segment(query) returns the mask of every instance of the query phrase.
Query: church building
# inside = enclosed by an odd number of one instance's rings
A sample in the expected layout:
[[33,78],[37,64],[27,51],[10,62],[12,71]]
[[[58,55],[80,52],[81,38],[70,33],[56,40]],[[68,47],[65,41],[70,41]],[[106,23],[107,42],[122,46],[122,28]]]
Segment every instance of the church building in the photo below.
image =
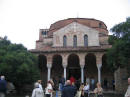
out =
[[41,74],[41,78],[44,82],[45,83],[52,78],[58,77],[58,78],[62,76],[63,74],[65,79],[69,79],[72,75],[76,80],[81,80],[81,83],[85,82],[87,78],[91,79],[92,78],[96,79],[94,80],[101,83],[104,79],[110,80],[110,83],[113,78],[113,73],[108,70],[106,64],[107,66],[106,58],[107,60],[106,52],[108,48],[111,48],[111,45],[108,44],[108,36],[109,38],[107,27],[104,22],[103,22],[99,20],[86,18],[67,18],[69,19],[60,20],[52,24],[51,25],[49,29],[40,29],[39,34],[39,38],[36,42],[36,48],[30,51],[38,56],[38,64]]

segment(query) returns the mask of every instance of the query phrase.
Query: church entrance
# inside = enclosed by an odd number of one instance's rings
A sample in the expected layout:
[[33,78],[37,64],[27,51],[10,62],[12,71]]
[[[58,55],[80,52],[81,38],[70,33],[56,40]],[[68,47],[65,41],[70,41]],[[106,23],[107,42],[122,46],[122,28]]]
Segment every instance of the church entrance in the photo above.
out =
[[72,76],[77,80],[79,80],[81,78],[81,74],[79,61],[79,57],[75,54],[71,54],[70,56],[69,54],[68,61],[67,74],[68,79],[70,79],[71,75]]

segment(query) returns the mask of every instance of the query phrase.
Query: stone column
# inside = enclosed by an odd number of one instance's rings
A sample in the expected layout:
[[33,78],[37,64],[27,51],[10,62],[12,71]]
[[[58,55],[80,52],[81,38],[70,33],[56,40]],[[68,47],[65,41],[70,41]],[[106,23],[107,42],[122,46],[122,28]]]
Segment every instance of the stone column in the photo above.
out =
[[80,65],[81,69],[81,83],[84,83],[84,65]]
[[97,64],[98,74],[98,81],[101,85],[101,70],[102,64]]
[[66,69],[67,65],[63,65],[64,69],[64,77],[66,81]]
[[51,74],[51,69],[52,65],[51,64],[47,64],[48,72],[48,82],[50,80]]

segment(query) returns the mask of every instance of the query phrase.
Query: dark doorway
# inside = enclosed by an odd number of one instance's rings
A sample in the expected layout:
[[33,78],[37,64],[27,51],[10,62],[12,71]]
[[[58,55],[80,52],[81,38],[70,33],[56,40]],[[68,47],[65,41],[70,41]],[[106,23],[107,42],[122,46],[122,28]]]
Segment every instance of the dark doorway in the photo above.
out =
[[67,69],[68,75],[68,80],[72,75],[76,80],[80,79],[81,75],[80,66],[79,61],[79,57],[75,54],[71,54],[70,56],[69,54],[68,61],[68,65]]
[[38,58],[38,64],[40,72],[40,78],[42,81],[43,87],[45,87],[47,82],[47,60],[46,56],[42,55],[39,55]]
[[51,73],[51,77],[53,78],[57,77],[62,76],[64,69],[63,71],[62,60],[62,56],[57,54],[53,56],[52,64]]
[[94,78],[97,82],[97,78],[98,74],[97,76],[98,72],[96,62],[96,56],[92,53],[88,53],[85,57],[85,65],[84,70],[85,80],[85,82],[88,77],[89,79],[92,78]]

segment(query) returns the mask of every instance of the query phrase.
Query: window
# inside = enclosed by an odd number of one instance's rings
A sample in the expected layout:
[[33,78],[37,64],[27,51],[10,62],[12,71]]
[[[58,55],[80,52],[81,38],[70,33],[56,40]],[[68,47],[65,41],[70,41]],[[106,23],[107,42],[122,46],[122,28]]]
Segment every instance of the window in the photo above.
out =
[[74,35],[73,40],[73,46],[76,47],[77,47],[77,37],[78,36]]
[[47,31],[42,31],[42,35],[47,35]]
[[63,47],[66,47],[67,45],[67,38],[64,34],[63,41]]
[[99,23],[99,28],[102,28],[102,23]]
[[87,47],[88,45],[88,36],[86,35],[84,35],[84,46]]

